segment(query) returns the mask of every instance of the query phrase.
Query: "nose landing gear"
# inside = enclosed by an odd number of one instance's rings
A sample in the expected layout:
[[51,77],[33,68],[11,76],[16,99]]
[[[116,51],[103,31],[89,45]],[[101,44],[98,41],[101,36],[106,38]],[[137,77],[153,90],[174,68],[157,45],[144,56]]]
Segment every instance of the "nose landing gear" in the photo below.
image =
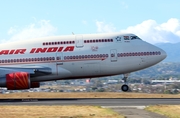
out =
[[129,90],[129,86],[127,84],[127,79],[129,75],[129,73],[125,74],[124,75],[124,79],[123,77],[124,83],[121,87],[121,89],[123,92],[127,92]]

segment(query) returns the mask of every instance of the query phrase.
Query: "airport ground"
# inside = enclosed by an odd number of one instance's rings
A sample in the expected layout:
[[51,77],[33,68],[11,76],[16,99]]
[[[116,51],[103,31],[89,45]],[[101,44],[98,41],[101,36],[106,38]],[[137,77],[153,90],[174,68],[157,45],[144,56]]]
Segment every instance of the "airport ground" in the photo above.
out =
[[[171,106],[163,105],[159,105],[148,107],[145,109],[148,111],[144,111],[140,109],[130,108],[129,109],[125,108],[121,108],[117,109],[113,108],[104,108],[97,106],[76,106],[72,105],[74,106],[1,106],[0,109],[0,114],[2,118],[49,118],[179,118],[180,110],[180,106],[175,105]],[[147,112],[150,111],[155,112],[155,113]],[[160,113],[158,114],[154,114],[156,113]]]
[[112,111],[114,110],[102,108],[97,106],[1,106],[0,109],[0,116],[3,118],[41,118],[124,118],[123,116],[118,114],[119,113]]
[[180,98],[180,94],[153,94],[145,93],[141,93],[125,92],[127,93],[121,92],[72,92],[68,93],[60,92],[53,93],[55,92],[23,92],[19,93],[14,93],[4,94],[0,94],[0,99],[3,98],[11,98],[9,99],[16,98]]
[[[22,101],[18,102],[17,101],[13,102],[11,101],[7,102],[0,102],[0,116],[3,116],[3,118],[16,118],[17,116],[20,118],[49,118],[107,118],[136,118],[145,118],[143,117],[152,118],[166,118],[164,114],[170,118],[179,118],[180,110],[180,95],[176,94],[177,95],[163,94],[156,94],[134,93],[129,92],[127,93],[122,93],[114,92],[116,93],[106,92],[93,92],[87,93],[89,92],[81,93],[51,93],[47,92],[41,93],[36,92],[34,93],[20,93],[0,94],[0,100],[7,99],[12,100],[22,99]],[[42,101],[38,101],[38,99],[43,99],[48,97],[49,99]],[[155,112],[159,114],[163,114],[163,115],[159,115],[150,112]]]

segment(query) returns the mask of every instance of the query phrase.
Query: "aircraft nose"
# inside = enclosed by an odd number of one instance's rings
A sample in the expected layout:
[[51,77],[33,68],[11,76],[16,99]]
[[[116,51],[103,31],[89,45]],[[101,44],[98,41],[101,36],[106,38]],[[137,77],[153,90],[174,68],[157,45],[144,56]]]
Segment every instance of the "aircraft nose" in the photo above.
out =
[[148,64],[147,62],[148,66],[150,65],[151,66],[160,62],[166,58],[167,56],[166,52],[162,49],[158,47],[154,47],[154,50],[158,50],[157,51],[156,55],[152,56],[149,56],[148,59]]
[[161,57],[160,55],[161,60],[164,60],[167,56],[166,52],[165,51],[161,49],[160,53],[161,51]]

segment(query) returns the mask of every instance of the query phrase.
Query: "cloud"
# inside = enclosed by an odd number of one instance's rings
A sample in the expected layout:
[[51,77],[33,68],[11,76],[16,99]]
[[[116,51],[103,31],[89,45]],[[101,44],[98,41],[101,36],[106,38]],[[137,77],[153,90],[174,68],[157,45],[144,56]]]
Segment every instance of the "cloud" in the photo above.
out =
[[[166,42],[175,43],[180,42],[180,20],[175,18],[171,18],[166,22],[159,24],[154,20],[146,20],[141,23],[134,26],[129,26],[128,28],[121,30],[120,31],[120,32],[131,33],[138,35],[139,37],[148,42],[153,44],[158,43],[168,43]],[[102,33],[103,32],[117,32],[116,27],[111,23],[107,23],[100,21],[96,21],[97,31],[98,32]]]
[[114,32],[116,29],[112,23],[108,23],[108,24],[102,21],[96,21],[97,31],[97,32],[101,33],[106,32]]
[[9,35],[12,37],[8,40],[1,40],[1,42],[13,41],[22,40],[35,38],[40,37],[50,36],[55,35],[55,34],[57,30],[57,28],[56,28],[50,24],[50,21],[46,20],[41,20],[39,21],[31,24],[26,26],[27,27],[22,28],[17,26],[11,27],[8,31],[8,35]]
[[128,9],[129,6],[123,1],[122,0],[121,4],[123,8]]
[[11,35],[17,32],[17,27],[11,27],[8,31],[8,35]]
[[172,18],[167,21],[167,22],[160,24],[159,24],[154,20],[148,20],[144,21],[141,23],[134,26],[131,26],[124,30],[121,30],[121,32],[128,32],[133,33],[139,36],[144,40],[151,43],[163,43],[168,42],[175,43],[180,42],[180,20],[175,18]]

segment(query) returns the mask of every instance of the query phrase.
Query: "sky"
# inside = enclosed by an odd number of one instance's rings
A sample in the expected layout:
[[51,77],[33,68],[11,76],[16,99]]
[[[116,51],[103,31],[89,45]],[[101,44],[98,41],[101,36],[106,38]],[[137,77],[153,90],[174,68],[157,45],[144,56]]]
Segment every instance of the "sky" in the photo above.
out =
[[92,34],[96,33],[117,32],[122,32],[133,33],[137,35],[144,40],[148,42],[153,44],[160,43],[175,43],[180,42],[180,0],[127,0],[0,0],[0,13],[1,17],[0,22],[0,43],[11,41],[24,40],[29,40],[33,38],[50,36],[65,35],[72,35],[72,31],[75,34]]

